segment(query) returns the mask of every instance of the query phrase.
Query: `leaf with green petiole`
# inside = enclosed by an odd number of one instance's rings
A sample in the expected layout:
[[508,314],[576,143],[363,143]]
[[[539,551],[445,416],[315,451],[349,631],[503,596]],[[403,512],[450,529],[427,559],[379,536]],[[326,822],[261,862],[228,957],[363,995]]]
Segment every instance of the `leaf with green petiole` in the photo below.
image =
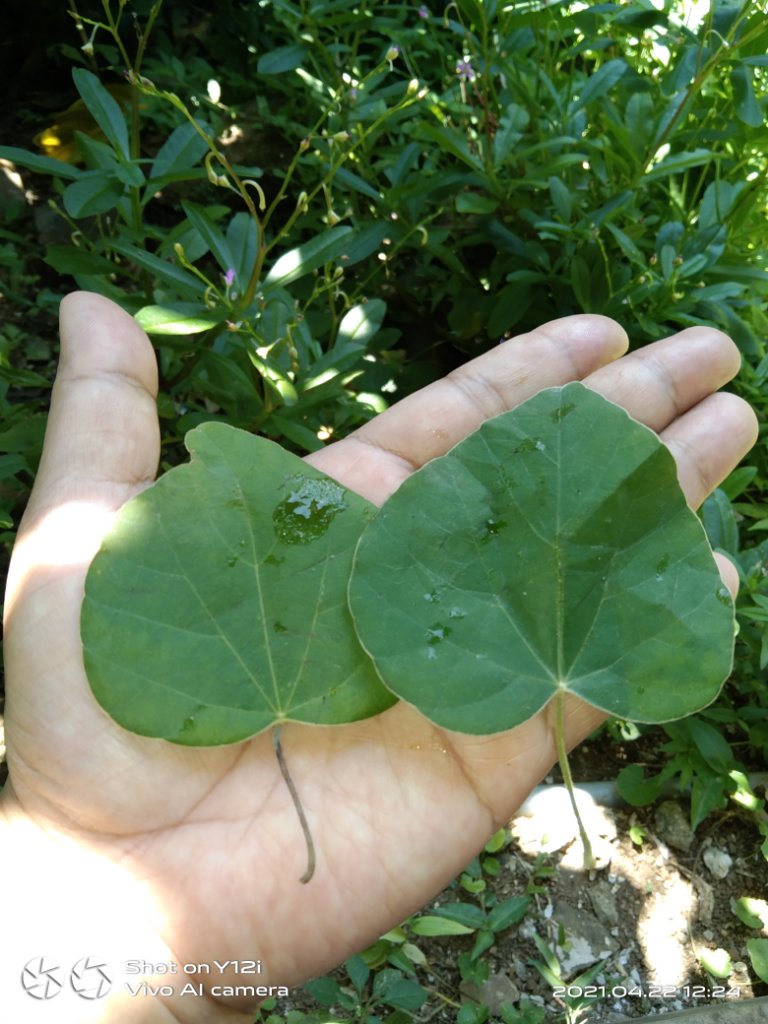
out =
[[686,504],[671,454],[652,431],[628,417],[628,413],[577,383],[544,391],[514,410],[488,421],[443,458],[433,460],[406,480],[378,513],[358,545],[348,596],[356,629],[387,687],[438,725],[464,733],[489,734],[512,728],[536,714],[554,695],[569,692],[624,720],[658,722],[688,715],[713,701],[730,670],[733,647],[733,605],[719,574],[700,522]]

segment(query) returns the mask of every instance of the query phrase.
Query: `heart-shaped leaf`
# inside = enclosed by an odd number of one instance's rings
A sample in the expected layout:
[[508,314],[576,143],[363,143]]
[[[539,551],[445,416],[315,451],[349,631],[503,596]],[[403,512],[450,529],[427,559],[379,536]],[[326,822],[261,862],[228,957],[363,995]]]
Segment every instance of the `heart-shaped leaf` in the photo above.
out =
[[671,454],[651,430],[631,419],[627,413],[579,383],[542,392],[514,410],[484,423],[476,433],[408,478],[382,508],[359,542],[348,596],[358,635],[388,687],[438,725],[464,733],[489,734],[515,727],[535,714],[559,691],[567,691],[624,720],[658,722],[687,715],[713,701],[731,667],[733,643],[733,605],[722,583],[701,523],[686,504]]
[[345,598],[354,547],[375,507],[274,443],[223,424],[207,423],[186,435],[193,462],[172,470],[122,509],[87,575],[81,625],[86,672],[97,700],[116,721],[133,732],[189,745],[217,745],[240,741],[284,720],[336,725],[377,714],[395,701],[382,685],[355,636]]

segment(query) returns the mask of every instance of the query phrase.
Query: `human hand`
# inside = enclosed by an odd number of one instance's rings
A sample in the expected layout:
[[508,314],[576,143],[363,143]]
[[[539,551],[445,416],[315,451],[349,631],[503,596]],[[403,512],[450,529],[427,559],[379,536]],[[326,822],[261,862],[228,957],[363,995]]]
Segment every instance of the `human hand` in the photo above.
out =
[[[113,513],[153,481],[159,455],[155,355],[144,333],[127,313],[100,296],[78,292],[62,302],[62,354],[40,470],[13,554],[6,600],[6,731],[10,777],[1,801],[7,827],[0,843],[38,851],[47,865],[59,857],[102,878],[104,898],[124,884],[125,900],[102,927],[119,930],[133,913],[134,947],[123,944],[124,958],[148,958],[153,944],[177,963],[261,959],[265,972],[256,983],[291,985],[332,968],[405,918],[449,882],[509,817],[557,759],[553,723],[547,710],[511,732],[481,738],[440,731],[403,702],[371,720],[327,729],[290,723],[283,729],[283,744],[318,850],[318,869],[310,885],[299,885],[306,854],[299,826],[267,733],[230,748],[186,748],[125,732],[103,712],[90,693],[82,662],[79,621],[85,575]],[[488,418],[515,406],[542,389],[580,379],[659,433],[677,460],[681,484],[693,508],[725,477],[756,440],[756,419],[746,403],[727,393],[714,394],[739,368],[739,352],[721,332],[697,327],[623,357],[627,339],[616,323],[597,315],[558,320],[489,352],[379,416],[350,437],[308,457],[307,461],[378,505],[416,468],[444,453]],[[251,1021],[254,1000],[222,998],[153,1000],[151,1009],[123,994],[91,1020]],[[605,716],[574,698],[567,704],[566,733],[569,748],[588,735]],[[39,910],[38,937],[66,900],[63,892]],[[254,984],[229,972],[223,977],[183,978],[199,983]],[[106,937],[95,933],[81,956],[105,949]],[[724,580],[735,591],[736,570],[724,559]]]

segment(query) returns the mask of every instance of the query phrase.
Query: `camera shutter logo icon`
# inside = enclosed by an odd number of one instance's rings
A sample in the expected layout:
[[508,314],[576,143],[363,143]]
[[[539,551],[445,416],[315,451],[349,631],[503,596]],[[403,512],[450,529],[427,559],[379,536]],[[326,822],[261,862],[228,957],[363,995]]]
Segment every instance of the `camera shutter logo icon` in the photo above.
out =
[[98,957],[85,957],[78,961],[72,969],[70,979],[72,987],[82,998],[94,1000],[104,998],[112,988],[113,979],[111,967]]
[[64,985],[64,976],[60,964],[48,957],[40,957],[29,961],[22,970],[22,985],[29,995],[36,999],[43,1000],[51,999],[58,995]]

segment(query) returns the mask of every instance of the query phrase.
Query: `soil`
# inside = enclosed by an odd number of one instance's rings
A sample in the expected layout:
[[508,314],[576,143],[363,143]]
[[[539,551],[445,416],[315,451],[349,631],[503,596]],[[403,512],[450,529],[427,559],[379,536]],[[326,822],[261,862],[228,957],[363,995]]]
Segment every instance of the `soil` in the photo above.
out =
[[[507,975],[523,999],[531,999],[545,1007],[545,1020],[564,1020],[565,1005],[532,964],[543,959],[532,938],[533,929],[554,949],[559,936],[555,919],[564,904],[597,921],[589,894],[598,890],[611,895],[618,921],[612,932],[617,947],[593,983],[601,989],[598,999],[577,1018],[580,1024],[605,1024],[690,1008],[725,999],[749,999],[768,994],[768,987],[752,972],[746,942],[751,938],[768,936],[768,930],[749,929],[732,913],[731,902],[746,895],[763,901],[768,883],[768,863],[760,852],[761,839],[753,823],[732,811],[715,811],[699,826],[689,852],[673,849],[656,834],[656,805],[608,812],[617,825],[610,865],[591,873],[582,870],[574,846],[546,857],[544,864],[557,869],[553,877],[537,880],[544,891],[535,895],[524,921],[497,935],[496,944],[485,954],[492,976]],[[426,967],[416,967],[416,980],[433,993],[415,1017],[419,1020],[454,1020],[459,1006],[468,1000],[467,985],[462,986],[457,957],[472,948],[475,936],[412,937],[427,958]],[[495,879],[484,875],[489,890],[496,893],[499,901],[524,894],[537,859],[515,839],[498,858],[503,864]],[[699,965],[697,951],[721,948],[729,953],[734,969],[729,979],[708,978]],[[703,862],[702,853],[711,845],[728,852],[734,863],[726,878],[716,879]],[[455,883],[424,906],[423,913],[458,900],[471,903],[476,899]],[[278,1004],[277,1012],[318,1008],[302,988]],[[628,833],[633,823],[644,827],[648,834],[641,846],[634,844]],[[572,983],[571,995],[578,995],[579,982],[563,971],[563,984]],[[350,984],[343,967],[331,975],[343,986]],[[613,756],[605,743],[600,752],[609,765]],[[683,797],[678,801],[686,818],[690,809]],[[510,825],[514,831],[522,822],[514,818]]]

